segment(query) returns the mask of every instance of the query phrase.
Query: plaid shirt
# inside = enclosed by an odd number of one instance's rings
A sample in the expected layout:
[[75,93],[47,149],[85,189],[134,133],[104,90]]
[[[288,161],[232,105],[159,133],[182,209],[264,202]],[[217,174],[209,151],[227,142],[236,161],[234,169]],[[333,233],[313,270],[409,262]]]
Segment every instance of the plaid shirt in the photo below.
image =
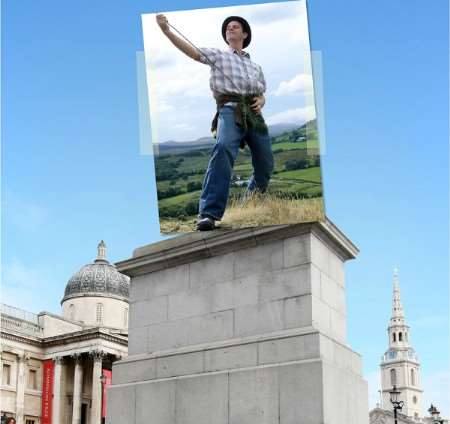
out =
[[[249,53],[245,52],[239,53],[231,47],[224,51],[214,48],[200,48],[199,50],[215,65],[211,67],[210,87],[213,92],[225,93],[229,94],[231,93],[245,95],[254,94],[259,95],[265,92],[266,88],[266,84],[261,66],[251,61]],[[209,64],[202,54],[199,61],[205,64]]]

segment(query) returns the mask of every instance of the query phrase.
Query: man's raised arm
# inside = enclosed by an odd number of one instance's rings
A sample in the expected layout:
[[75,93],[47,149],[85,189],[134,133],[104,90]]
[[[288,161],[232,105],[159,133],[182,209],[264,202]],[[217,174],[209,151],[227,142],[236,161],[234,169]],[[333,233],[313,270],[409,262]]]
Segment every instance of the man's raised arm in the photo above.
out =
[[193,47],[188,43],[173,33],[170,29],[167,18],[162,14],[156,15],[156,20],[162,31],[167,37],[178,49],[191,58],[197,61],[200,61],[201,54]]

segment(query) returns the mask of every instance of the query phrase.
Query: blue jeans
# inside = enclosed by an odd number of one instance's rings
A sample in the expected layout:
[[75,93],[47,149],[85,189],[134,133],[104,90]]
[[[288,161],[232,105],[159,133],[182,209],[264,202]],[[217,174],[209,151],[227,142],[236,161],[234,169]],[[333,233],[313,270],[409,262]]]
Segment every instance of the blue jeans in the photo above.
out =
[[199,205],[199,215],[211,217],[220,220],[223,216],[228,198],[232,172],[242,138],[246,135],[248,136],[248,144],[251,151],[253,171],[247,190],[250,194],[254,189],[264,193],[267,188],[273,168],[273,157],[269,134],[264,135],[251,130],[246,131],[235,123],[234,107],[230,106],[223,106],[219,111],[217,130],[217,139],[212,152],[204,179]]

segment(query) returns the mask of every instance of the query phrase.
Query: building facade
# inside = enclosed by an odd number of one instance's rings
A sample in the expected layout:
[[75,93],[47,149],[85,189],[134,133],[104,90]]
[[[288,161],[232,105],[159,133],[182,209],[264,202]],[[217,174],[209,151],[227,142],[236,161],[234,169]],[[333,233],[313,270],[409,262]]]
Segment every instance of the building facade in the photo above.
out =
[[128,349],[128,311],[129,277],[122,274],[106,258],[106,247],[103,241],[98,245],[98,255],[95,261],[82,267],[67,283],[61,304],[62,316],[46,312],[35,314],[2,304],[1,309],[1,416],[15,417],[18,424],[101,424],[106,412],[106,387],[110,383],[112,363],[126,356]]

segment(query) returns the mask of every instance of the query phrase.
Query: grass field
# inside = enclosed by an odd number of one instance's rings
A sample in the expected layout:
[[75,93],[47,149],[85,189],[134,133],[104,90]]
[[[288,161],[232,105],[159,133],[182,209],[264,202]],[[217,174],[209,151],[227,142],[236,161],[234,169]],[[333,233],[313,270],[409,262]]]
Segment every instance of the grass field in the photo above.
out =
[[281,172],[272,177],[278,179],[301,180],[306,180],[314,182],[321,185],[321,176],[320,167],[312,167],[307,169],[287,171]]
[[273,144],[273,150],[281,148],[285,150],[296,149],[318,149],[319,145],[317,140],[310,140],[312,141],[304,142],[285,142]]

